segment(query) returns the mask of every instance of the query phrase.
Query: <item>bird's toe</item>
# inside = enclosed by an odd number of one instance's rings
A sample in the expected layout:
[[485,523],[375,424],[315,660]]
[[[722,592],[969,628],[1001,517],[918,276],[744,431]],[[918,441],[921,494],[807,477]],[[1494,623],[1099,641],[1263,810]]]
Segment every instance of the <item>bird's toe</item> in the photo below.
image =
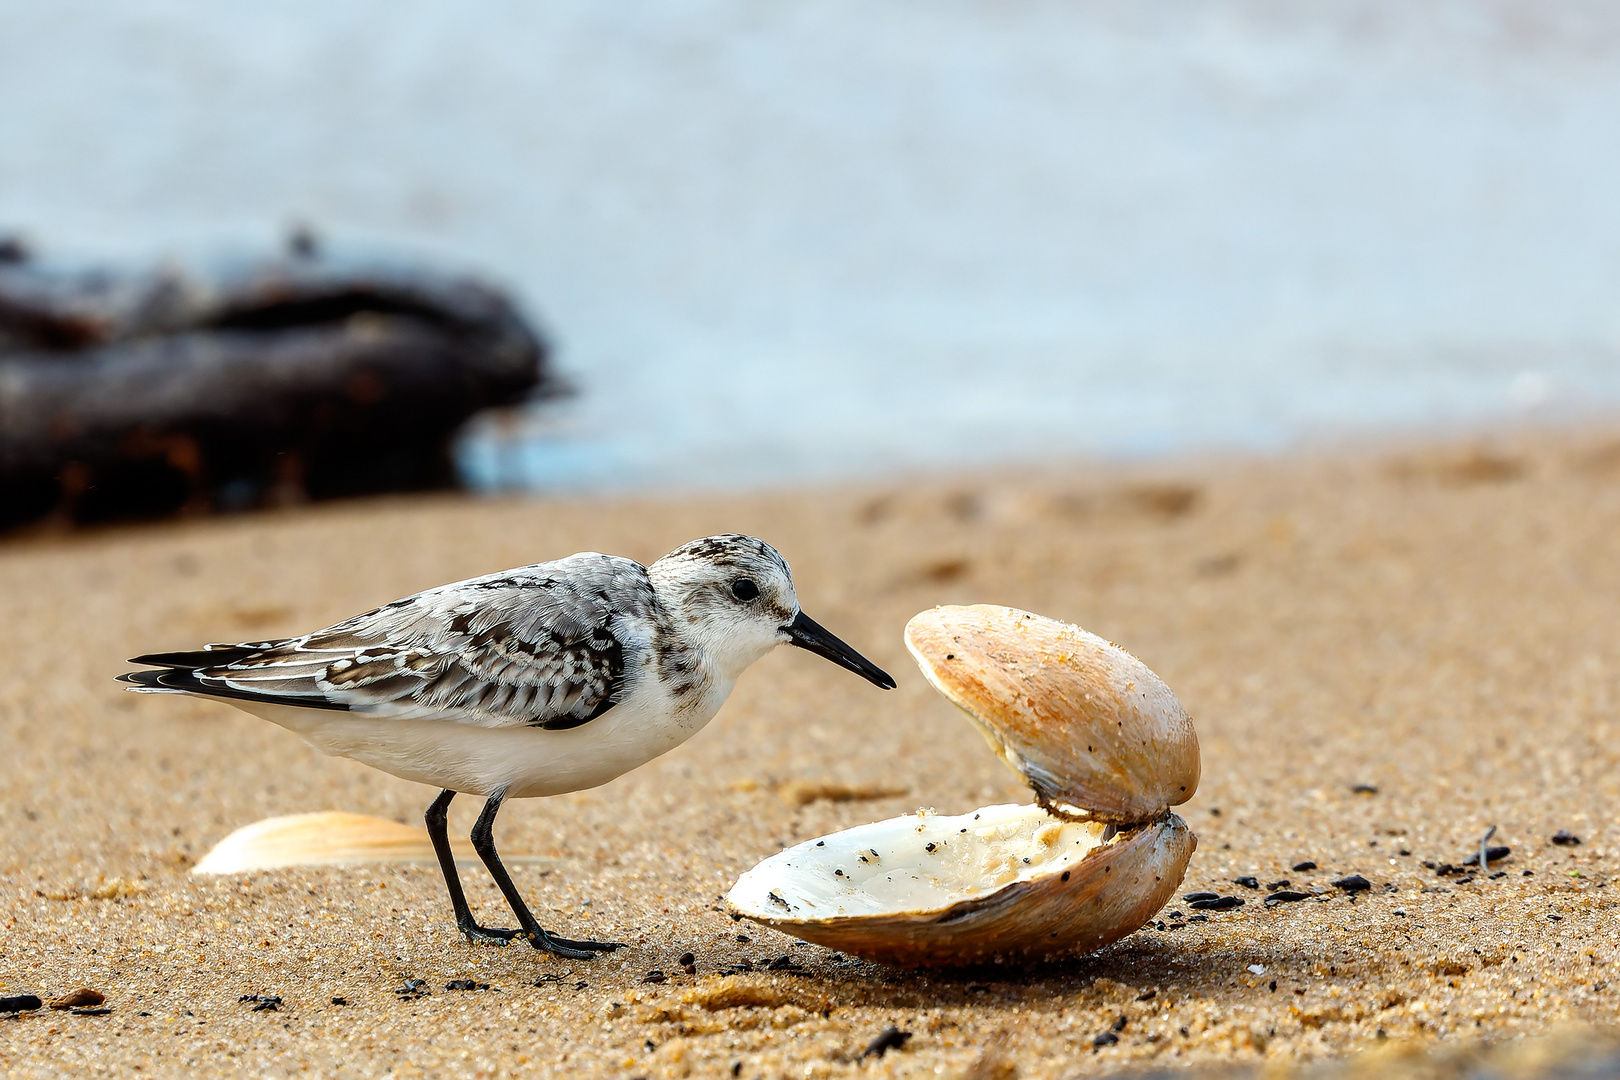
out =
[[597,952],[611,952],[618,949],[628,947],[625,943],[617,942],[603,942],[591,940],[582,940],[551,937],[552,942],[567,948]]
[[581,948],[576,948],[572,942],[566,943],[562,940],[554,938],[543,930],[525,935],[535,949],[555,955],[562,958],[577,960],[595,959],[595,952]]
[[464,937],[471,943],[493,944],[499,946],[504,946],[510,943],[511,939],[519,935],[520,931],[503,928],[487,928],[472,923],[459,928]]

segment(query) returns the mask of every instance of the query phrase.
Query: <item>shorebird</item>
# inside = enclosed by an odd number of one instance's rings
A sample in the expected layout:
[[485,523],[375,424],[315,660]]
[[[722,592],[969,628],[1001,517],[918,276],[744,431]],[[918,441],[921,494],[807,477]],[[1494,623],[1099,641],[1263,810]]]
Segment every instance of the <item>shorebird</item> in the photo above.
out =
[[[294,731],[317,749],[442,789],[426,811],[426,823],[449,893],[459,931],[469,940],[505,944],[517,936],[562,958],[585,959],[619,944],[557,938],[539,925],[498,857],[492,833],[496,816],[505,799],[554,795],[598,786],[684,743],[715,715],[745,668],[781,643],[806,648],[888,690],[894,679],[800,611],[789,565],[771,545],[750,536],[728,534],[692,541],[646,567],[630,559],[590,552],[429,589],[300,637],[137,656],[129,662],[150,666],[118,677],[139,693],[184,693],[216,698]],[[479,926],[468,907],[449,847],[446,810],[458,792],[485,796],[471,842],[520,923],[518,930]]]

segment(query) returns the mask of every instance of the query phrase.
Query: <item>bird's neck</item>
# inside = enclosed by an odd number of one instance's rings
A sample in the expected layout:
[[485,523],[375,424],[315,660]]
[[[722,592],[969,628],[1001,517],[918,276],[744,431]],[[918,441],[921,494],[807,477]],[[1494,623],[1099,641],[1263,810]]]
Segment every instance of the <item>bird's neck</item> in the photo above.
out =
[[652,640],[652,661],[658,678],[674,701],[679,712],[687,712],[702,709],[715,691],[720,690],[722,701],[735,679],[727,677],[707,651],[693,643],[678,619],[666,611],[658,621]]
[[745,623],[716,619],[711,612],[689,612],[678,603],[661,602],[658,621],[659,635],[666,644],[660,649],[661,660],[667,653],[670,663],[677,666],[683,662],[704,672],[708,677],[734,683],[746,669],[774,646],[774,639],[759,640],[758,634]]

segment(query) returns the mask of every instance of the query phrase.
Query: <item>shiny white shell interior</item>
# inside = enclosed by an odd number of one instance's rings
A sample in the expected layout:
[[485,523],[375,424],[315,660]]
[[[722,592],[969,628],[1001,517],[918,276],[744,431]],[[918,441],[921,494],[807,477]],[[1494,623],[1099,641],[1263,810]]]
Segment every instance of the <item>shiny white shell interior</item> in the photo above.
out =
[[1058,820],[1036,805],[1010,804],[987,806],[967,814],[950,816],[927,812],[871,823],[800,844],[772,856],[741,876],[726,898],[741,914],[767,921],[810,920],[936,912],[963,901],[989,897],[1013,883],[1061,873],[1101,844],[1105,827],[1102,823]]

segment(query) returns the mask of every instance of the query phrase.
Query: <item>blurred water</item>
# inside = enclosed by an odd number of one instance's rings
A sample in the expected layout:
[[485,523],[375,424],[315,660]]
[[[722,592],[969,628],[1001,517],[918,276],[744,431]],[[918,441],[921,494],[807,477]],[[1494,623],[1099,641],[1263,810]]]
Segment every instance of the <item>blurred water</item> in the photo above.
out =
[[334,244],[425,254],[486,270],[513,286],[556,336],[577,399],[470,439],[464,463],[480,483],[546,488],[709,487],[858,474],[920,465],[1090,453],[1135,456],[1215,446],[1282,447],[1317,435],[1614,408],[1620,396],[1620,8],[1601,3],[1370,0],[1304,5],[1281,2],[868,2],[460,3],[7,0],[0,4],[0,226],[18,226],[53,253],[137,258],[270,243],[288,221],[313,221]]

